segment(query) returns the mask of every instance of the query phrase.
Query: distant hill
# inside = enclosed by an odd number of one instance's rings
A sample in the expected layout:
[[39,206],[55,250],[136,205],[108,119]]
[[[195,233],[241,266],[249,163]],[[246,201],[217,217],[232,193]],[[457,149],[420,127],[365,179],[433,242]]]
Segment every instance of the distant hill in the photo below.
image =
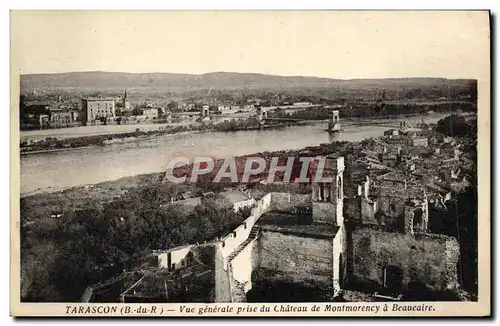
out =
[[345,80],[313,77],[291,76],[281,76],[251,73],[214,72],[200,75],[165,73],[128,73],[106,72],[72,72],[68,73],[42,74],[31,74],[21,75],[21,88],[25,89],[34,87],[39,88],[88,87],[98,88],[115,87],[170,87],[218,89],[262,88],[285,89],[307,87],[313,88],[326,87],[344,87],[351,88],[376,86],[381,87],[408,86],[415,87],[422,86],[454,84],[463,85],[471,82],[466,80],[451,80],[440,78],[414,78],[392,79],[361,79]]

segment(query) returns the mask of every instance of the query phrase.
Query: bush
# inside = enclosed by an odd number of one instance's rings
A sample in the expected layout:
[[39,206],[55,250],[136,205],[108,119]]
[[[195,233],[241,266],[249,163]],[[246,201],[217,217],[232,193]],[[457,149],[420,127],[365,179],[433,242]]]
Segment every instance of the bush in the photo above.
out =
[[[87,285],[102,281],[99,270],[107,266],[119,266],[124,261],[133,257],[142,255],[155,249],[166,249],[190,243],[208,241],[226,234],[240,224],[248,215],[248,210],[236,213],[232,210],[232,204],[216,195],[206,198],[189,213],[181,206],[167,205],[175,195],[189,191],[194,194],[207,190],[191,185],[178,185],[158,183],[153,183],[130,189],[123,197],[115,198],[104,204],[95,204],[95,197],[86,198],[87,203],[78,203],[88,209],[76,208],[76,203],[83,198],[71,198],[65,194],[45,194],[23,198],[21,202],[21,211],[22,221],[32,221],[23,226],[21,234],[22,257],[23,263],[22,301],[35,301],[74,302],[79,300]],[[65,212],[61,218],[51,218],[52,211]],[[47,203],[41,210],[41,203]]]
[[465,117],[458,115],[450,115],[438,121],[436,130],[444,135],[453,137],[458,136],[462,136],[475,135],[477,132],[477,127],[466,120]]

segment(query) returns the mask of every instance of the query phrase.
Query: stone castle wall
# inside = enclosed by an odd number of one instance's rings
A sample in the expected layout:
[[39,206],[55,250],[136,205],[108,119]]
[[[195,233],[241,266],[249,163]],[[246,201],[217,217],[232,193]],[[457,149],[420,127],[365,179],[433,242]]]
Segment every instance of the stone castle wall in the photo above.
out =
[[257,253],[257,264],[253,281],[258,283],[280,281],[294,283],[301,283],[305,285],[327,289],[332,288],[333,284],[332,269],[334,257],[332,239],[321,239],[310,237],[304,237],[276,232],[263,231],[259,237],[256,249]]
[[232,300],[231,295],[230,276],[229,272],[226,267],[225,260],[220,250],[216,247],[215,254],[215,299],[216,302],[231,302]]
[[237,255],[234,258],[230,263],[232,268],[232,277],[237,281],[245,285],[245,291],[248,292],[251,288],[251,279],[252,271],[255,270],[257,257],[256,252],[257,240],[253,240]]
[[247,239],[253,226],[254,226],[257,221],[263,214],[271,209],[271,199],[274,194],[268,194],[257,202],[255,207],[251,211],[251,215],[239,226],[226,236],[220,240],[217,244],[217,246],[225,260]]
[[424,235],[420,234],[412,235],[393,232],[388,232],[369,227],[359,227],[352,231],[352,272],[349,278],[356,283],[375,288],[381,288],[383,284],[383,268],[389,266],[400,268],[403,272],[403,288],[407,287],[410,282],[417,281],[424,284],[431,290],[442,290],[456,288],[458,284],[457,275],[457,264],[459,257],[459,245],[455,238],[439,235],[428,234]]
[[292,210],[296,207],[306,207],[304,206],[310,207],[312,204],[311,199],[311,195],[307,195],[284,193],[271,193],[271,201],[270,206],[271,210],[280,211],[288,211]]
[[260,200],[256,202],[256,206],[251,211],[251,215],[239,226],[226,236],[215,243],[217,253],[215,261],[216,267],[216,298],[217,302],[230,302],[241,301],[241,290],[238,285],[242,285],[247,292],[251,289],[251,276],[257,264],[257,257],[258,253],[256,241],[252,241],[246,245],[246,247],[233,257],[229,264],[228,259],[249,237],[252,228],[261,216],[265,213],[272,210],[283,211],[289,211],[298,206],[311,206],[311,195],[305,195],[282,193],[269,193]]

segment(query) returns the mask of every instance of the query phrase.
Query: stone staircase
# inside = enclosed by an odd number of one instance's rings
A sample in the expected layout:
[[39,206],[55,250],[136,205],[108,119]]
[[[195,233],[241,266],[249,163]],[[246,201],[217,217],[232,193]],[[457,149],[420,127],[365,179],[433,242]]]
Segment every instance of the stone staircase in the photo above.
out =
[[251,230],[247,239],[242,243],[229,255],[228,260],[228,264],[243,250],[245,249],[248,244],[252,241],[257,238],[260,232],[258,226],[254,225]]
[[231,263],[234,258],[240,253],[253,241],[259,236],[260,230],[258,226],[254,225],[250,231],[248,238],[235,249],[229,256],[227,261],[228,265],[228,269],[230,277],[231,287],[232,288],[231,292],[232,302],[246,302],[246,292],[245,290],[246,284],[240,282],[233,277],[232,267]]

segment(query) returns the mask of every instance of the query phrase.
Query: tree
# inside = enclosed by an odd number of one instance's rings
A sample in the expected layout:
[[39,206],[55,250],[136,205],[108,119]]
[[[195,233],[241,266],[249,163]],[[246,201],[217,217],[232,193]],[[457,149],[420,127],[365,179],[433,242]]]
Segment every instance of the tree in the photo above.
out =
[[173,101],[172,101],[167,104],[167,109],[171,111],[176,111],[178,109],[179,105],[177,102]]
[[445,135],[453,137],[456,136],[464,136],[471,135],[475,134],[476,128],[472,124],[468,123],[465,117],[459,115],[453,114],[442,119],[438,121],[436,130],[441,133]]

